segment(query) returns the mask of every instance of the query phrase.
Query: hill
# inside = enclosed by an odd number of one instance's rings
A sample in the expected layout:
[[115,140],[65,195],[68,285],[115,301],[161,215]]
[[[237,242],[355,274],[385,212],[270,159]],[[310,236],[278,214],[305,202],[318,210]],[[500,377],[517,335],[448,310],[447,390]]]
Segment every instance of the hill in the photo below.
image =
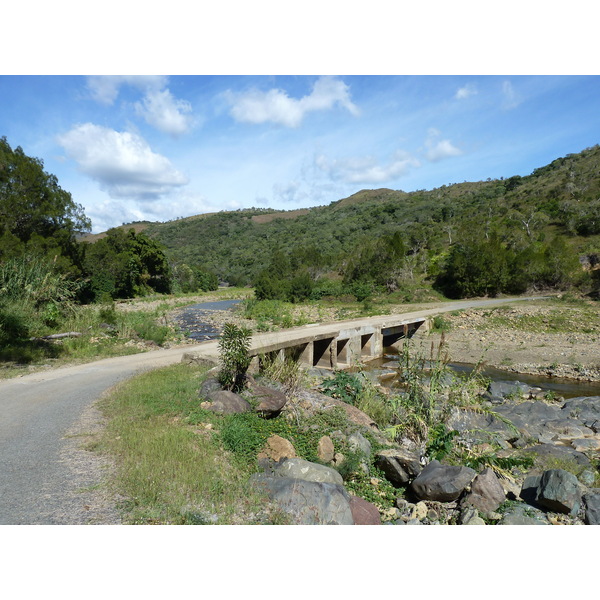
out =
[[493,234],[498,235],[504,246],[519,249],[558,237],[574,252],[580,255],[598,252],[600,227],[600,146],[594,146],[576,154],[569,154],[533,171],[530,175],[474,182],[464,182],[432,189],[408,192],[385,189],[363,190],[329,205],[294,211],[251,209],[202,215],[165,223],[143,223],[146,234],[164,244],[170,259],[176,263],[197,264],[216,273],[220,279],[236,284],[249,284],[269,265],[274,252],[279,250],[298,267],[309,269],[313,279],[326,274],[347,277],[348,271],[374,241],[398,234],[406,248],[405,268],[414,279],[416,274],[431,279],[458,241],[475,236],[486,240]]

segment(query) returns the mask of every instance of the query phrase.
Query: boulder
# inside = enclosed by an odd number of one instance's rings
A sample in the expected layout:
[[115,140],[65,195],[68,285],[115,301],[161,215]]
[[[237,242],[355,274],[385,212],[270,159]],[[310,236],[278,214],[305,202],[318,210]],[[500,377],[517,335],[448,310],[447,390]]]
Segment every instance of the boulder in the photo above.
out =
[[293,458],[297,456],[294,446],[286,439],[274,434],[267,439],[265,446],[258,456],[258,460],[265,459],[270,459],[277,462],[282,459]]
[[273,418],[280,414],[281,411],[287,402],[287,396],[282,392],[270,387],[253,384],[250,388],[251,395],[259,402],[255,410],[262,416],[266,418]]
[[333,461],[335,456],[335,451],[333,442],[329,436],[322,436],[318,443],[317,450],[317,454],[319,458],[322,462],[329,463]]
[[303,480],[322,483],[329,483],[343,485],[343,478],[335,469],[299,458],[290,458],[283,461],[280,465],[275,468],[274,473],[276,476]]
[[476,475],[475,471],[469,467],[443,465],[436,460],[433,460],[424,468],[412,483],[411,488],[417,497],[424,500],[431,500],[443,502],[450,502],[458,499],[465,489],[470,483]]
[[350,506],[355,525],[381,525],[381,517],[378,509],[376,506],[360,497],[354,496],[350,496]]
[[206,398],[213,392],[221,390],[221,385],[216,377],[210,377],[205,380],[200,386],[199,395],[200,398]]
[[492,469],[487,468],[476,476],[471,485],[471,490],[464,500],[465,504],[471,505],[483,513],[495,512],[505,499],[505,492],[497,477]]
[[398,486],[404,485],[420,473],[422,469],[418,455],[409,451],[401,449],[387,449],[381,451],[376,454],[375,461],[376,466],[381,469],[391,483]]
[[573,515],[577,513],[581,505],[581,492],[578,480],[573,474],[561,469],[551,469],[544,472],[541,476],[536,497],[536,502],[541,506],[554,512],[567,513]]
[[570,462],[577,466],[585,467],[589,467],[591,463],[589,458],[582,453],[577,451],[571,447],[551,444],[541,444],[529,447],[524,449],[522,452],[536,454],[536,462],[544,463],[544,461],[556,462],[557,461],[565,461]]
[[209,393],[207,397],[209,404],[206,406],[207,410],[223,414],[228,414],[249,412],[251,408],[250,404],[243,398],[239,395],[233,392],[225,390],[219,390]]
[[520,398],[529,398],[531,388],[526,384],[516,381],[492,381],[488,387],[488,391],[492,396],[505,398],[510,397],[517,396]]
[[317,482],[285,477],[273,477],[263,474],[256,474],[251,477],[252,484],[265,492],[274,503],[290,516],[294,524],[307,525],[351,525],[355,523],[350,504],[351,499],[344,487],[333,483]]
[[583,496],[583,499],[585,507],[585,523],[589,525],[600,525],[600,493],[594,492],[596,493],[588,493]]
[[371,443],[359,432],[353,432],[348,438],[348,445],[352,450],[362,452],[365,456],[370,456],[372,450]]

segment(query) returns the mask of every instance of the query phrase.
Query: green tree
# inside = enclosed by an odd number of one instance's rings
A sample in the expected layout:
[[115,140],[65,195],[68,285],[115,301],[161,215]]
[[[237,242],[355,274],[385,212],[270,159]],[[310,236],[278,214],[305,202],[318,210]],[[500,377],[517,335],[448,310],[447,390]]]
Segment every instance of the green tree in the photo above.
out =
[[74,202],[70,194],[60,187],[56,176],[46,173],[42,160],[27,156],[20,147],[12,149],[4,136],[0,140],[0,260],[20,255],[34,250],[39,254],[46,254],[63,265],[65,270],[78,263],[80,258],[76,235],[90,230],[91,222],[85,215],[82,206]]

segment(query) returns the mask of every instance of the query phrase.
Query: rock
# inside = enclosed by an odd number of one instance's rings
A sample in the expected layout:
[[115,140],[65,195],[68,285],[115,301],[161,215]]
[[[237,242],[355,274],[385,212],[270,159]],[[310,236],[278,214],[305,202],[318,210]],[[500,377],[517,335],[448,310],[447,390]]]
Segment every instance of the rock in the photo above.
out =
[[573,515],[577,513],[581,504],[581,492],[578,480],[573,474],[561,469],[551,469],[544,472],[541,477],[536,497],[536,502],[540,505],[554,512],[567,513]]
[[493,381],[488,387],[488,392],[493,396],[505,398],[513,396],[517,396],[521,398],[529,398],[531,387],[518,381]]
[[281,391],[265,386],[258,385],[254,383],[250,385],[250,391],[253,397],[258,401],[258,405],[255,410],[262,416],[266,418],[273,418],[280,414],[281,411],[287,402],[287,396]]
[[355,451],[359,451],[368,457],[371,453],[372,449],[371,444],[360,432],[353,432],[348,438],[348,444],[351,449]]
[[523,501],[530,505],[536,506],[537,502],[537,495],[540,482],[541,478],[541,475],[531,474],[527,476],[523,482],[519,496]]
[[239,395],[227,390],[219,390],[209,393],[207,398],[211,405],[207,407],[207,410],[223,414],[228,414],[249,412],[251,408],[250,404],[243,398]]
[[283,461],[275,470],[276,475],[282,477],[292,478],[321,483],[329,483],[343,485],[343,478],[336,470],[319,464],[310,462],[300,458],[290,458]]
[[428,509],[427,505],[422,500],[415,505],[411,515],[411,519],[417,519],[421,521],[427,517]]
[[354,496],[350,496],[350,507],[355,525],[381,525],[381,517],[378,509],[376,506],[360,497]]
[[346,413],[349,420],[353,423],[371,428],[376,430],[378,429],[376,424],[370,416],[357,408],[338,399],[329,397],[327,395],[327,403],[330,405],[342,407]]
[[570,441],[571,446],[578,452],[584,453],[589,452],[595,452],[596,450],[600,450],[600,439],[593,437],[594,438],[572,439]]
[[559,461],[565,461],[570,462],[577,466],[589,467],[591,463],[589,458],[582,453],[570,447],[548,444],[539,444],[541,445],[532,446],[523,450],[523,452],[537,454],[536,462],[544,463],[546,461],[554,462]]
[[600,525],[600,493],[586,493],[583,497],[585,508],[585,523],[589,525]]
[[426,466],[412,483],[411,488],[417,497],[424,500],[431,500],[443,502],[449,502],[458,499],[465,489],[476,475],[475,471],[469,467],[443,465],[436,460],[433,460]]
[[592,429],[598,434],[600,427],[600,396],[594,396],[592,397],[582,397],[572,398],[564,402],[561,411],[568,419],[573,419]]
[[294,446],[287,440],[277,435],[271,435],[266,442],[266,446],[258,456],[258,460],[266,458],[275,461],[280,461],[281,459],[294,458],[297,456]]
[[401,449],[388,449],[380,451],[376,454],[375,461],[376,466],[382,470],[390,482],[395,485],[401,486],[407,483],[421,472],[422,468],[418,455],[409,451]]
[[201,398],[207,398],[210,393],[221,390],[221,385],[216,377],[212,377],[207,379],[200,385],[199,396]]
[[477,510],[473,508],[469,508],[461,512],[460,521],[461,525],[486,525],[485,521],[479,516]]
[[308,525],[353,525],[354,521],[350,504],[350,497],[343,486],[331,483],[308,481],[294,478],[282,477],[273,477],[263,474],[256,474],[251,477],[252,485],[266,492],[270,499],[292,518],[293,524]]
[[492,512],[496,510],[504,501],[506,496],[503,488],[492,469],[487,468],[476,476],[471,485],[471,490],[466,497],[464,502],[473,506],[483,513]]
[[324,436],[319,439],[317,450],[317,454],[319,458],[322,462],[329,463],[333,461],[335,456],[335,452],[333,442],[329,436]]

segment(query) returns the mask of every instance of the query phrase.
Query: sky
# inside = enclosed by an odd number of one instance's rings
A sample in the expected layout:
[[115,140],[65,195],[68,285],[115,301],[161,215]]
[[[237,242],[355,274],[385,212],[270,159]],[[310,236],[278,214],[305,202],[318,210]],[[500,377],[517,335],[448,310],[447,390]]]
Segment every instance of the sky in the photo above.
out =
[[20,145],[26,154],[42,159],[46,171],[56,175],[62,188],[68,191],[92,221],[94,233],[135,220],[165,221],[202,213],[254,207],[287,210],[328,204],[364,189],[388,188],[407,191],[433,188],[457,182],[525,175],[561,156],[600,143],[600,76],[457,75],[341,75],[160,75],[0,75],[0,132],[13,148]]

